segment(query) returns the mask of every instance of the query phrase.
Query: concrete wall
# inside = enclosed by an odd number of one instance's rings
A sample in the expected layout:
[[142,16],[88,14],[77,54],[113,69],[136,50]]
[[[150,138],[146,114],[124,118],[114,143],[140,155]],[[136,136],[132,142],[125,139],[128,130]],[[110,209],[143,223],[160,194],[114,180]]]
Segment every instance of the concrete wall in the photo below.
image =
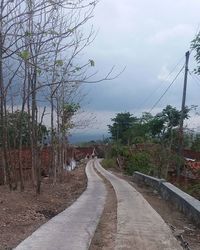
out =
[[160,179],[150,176],[143,174],[139,172],[135,172],[133,178],[134,176],[134,180],[137,182],[145,183],[146,185],[150,186],[155,189],[158,190],[160,186],[164,181],[165,183],[165,180],[164,179]]
[[166,180],[156,178],[137,172],[135,172],[133,178],[134,176],[134,181],[138,183],[144,183],[149,186],[150,186],[159,192],[162,197],[166,200],[168,200],[175,205],[177,209],[178,209],[182,212],[196,224],[200,227],[200,201],[196,199],[188,194],[184,192],[170,183],[165,181]]

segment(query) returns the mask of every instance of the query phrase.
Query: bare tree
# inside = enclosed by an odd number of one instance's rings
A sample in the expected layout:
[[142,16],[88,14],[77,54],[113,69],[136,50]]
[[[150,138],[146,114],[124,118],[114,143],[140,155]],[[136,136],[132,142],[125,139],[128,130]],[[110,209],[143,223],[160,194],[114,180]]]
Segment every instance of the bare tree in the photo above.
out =
[[[80,63],[79,57],[83,51],[95,38],[95,34],[92,27],[87,33],[84,29],[85,24],[93,17],[93,11],[98,1],[80,0],[69,1],[65,0],[44,1],[36,0],[0,0],[0,115],[1,147],[3,154],[1,165],[5,171],[5,180],[12,190],[15,177],[12,181],[12,175],[16,175],[15,170],[10,159],[10,152],[11,144],[8,143],[8,138],[7,121],[9,106],[14,110],[16,106],[20,107],[20,110],[16,135],[18,139],[18,149],[20,190],[24,191],[24,177],[22,161],[23,135],[22,131],[24,113],[28,113],[28,123],[30,139],[30,144],[32,156],[32,182],[35,188],[36,193],[40,194],[41,180],[41,160],[40,158],[42,147],[39,141],[41,132],[40,128],[44,121],[46,109],[44,108],[40,120],[39,117],[39,112],[42,106],[50,105],[51,109],[51,127],[50,132],[52,152],[52,165],[49,170],[55,182],[62,177],[62,173],[66,158],[67,135],[71,125],[71,120],[73,116],[79,108],[79,103],[74,102],[71,97],[83,82],[98,82],[112,79],[113,68],[104,78],[94,81],[91,80],[97,72],[89,74],[88,69],[94,66],[94,61],[91,59],[84,63]],[[41,106],[39,99],[44,103]]]

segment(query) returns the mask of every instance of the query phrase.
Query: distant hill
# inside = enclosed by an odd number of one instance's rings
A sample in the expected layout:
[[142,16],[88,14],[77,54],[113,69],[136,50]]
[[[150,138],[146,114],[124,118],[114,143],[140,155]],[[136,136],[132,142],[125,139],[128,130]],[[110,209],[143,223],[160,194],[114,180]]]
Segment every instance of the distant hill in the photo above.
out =
[[103,137],[108,137],[107,133],[106,135],[98,134],[83,134],[79,133],[81,134],[73,134],[70,136],[69,137],[69,141],[71,144],[75,144],[79,143],[92,141],[103,140]]

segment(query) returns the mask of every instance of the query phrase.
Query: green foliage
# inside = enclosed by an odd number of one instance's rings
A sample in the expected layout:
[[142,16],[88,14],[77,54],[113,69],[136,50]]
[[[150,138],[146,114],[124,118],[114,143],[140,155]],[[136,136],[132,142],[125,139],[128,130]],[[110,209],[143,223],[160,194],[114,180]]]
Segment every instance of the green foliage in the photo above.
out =
[[126,171],[129,175],[133,175],[134,172],[137,171],[147,174],[149,174],[151,172],[152,168],[151,159],[149,154],[144,152],[140,152],[132,155],[128,160]]
[[80,71],[81,69],[81,67],[76,67],[75,69],[76,71]]
[[[178,128],[180,123],[181,113],[177,108],[167,105],[162,111],[154,116],[147,112],[142,114],[142,117],[138,118],[128,112],[122,113],[118,113],[115,118],[112,119],[113,124],[108,126],[110,134],[111,134],[113,143],[110,153],[110,157],[117,157],[121,162],[121,163],[126,169],[129,174],[133,174],[134,171],[140,171],[144,173],[152,173],[158,176],[167,178],[168,170],[172,167],[175,169],[178,165],[182,165],[183,163],[179,156],[175,154],[179,144],[179,133]],[[137,152],[137,145],[133,151],[129,146],[133,144],[139,144],[147,144],[157,145],[151,149],[145,150],[142,152]],[[184,114],[184,119],[188,118],[190,109],[186,107]]]
[[[164,135],[164,137],[168,134],[170,134],[172,129],[178,126],[180,122],[181,112],[179,111],[175,108],[170,105],[167,105],[165,109],[160,113],[156,114],[156,116],[150,120],[150,130],[153,137],[157,137],[162,138]],[[187,118],[187,113],[186,111],[185,118]]]
[[32,35],[32,33],[28,31],[26,31],[25,34],[26,37],[31,37]]
[[29,59],[30,55],[29,51],[27,50],[23,50],[25,51],[20,52],[19,56],[25,61]]
[[69,129],[73,127],[74,125],[71,121],[72,118],[75,113],[80,109],[80,105],[76,103],[66,103],[63,105],[62,114],[62,118],[61,129],[64,133],[65,132]]
[[144,112],[143,111],[142,116],[140,119],[141,124],[146,124],[150,122],[153,118],[152,114],[148,112]]
[[112,158],[108,158],[104,159],[101,163],[102,165],[105,169],[114,168],[116,167],[116,159]]
[[199,67],[200,61],[200,32],[193,41],[192,39],[191,46],[191,48],[196,51],[195,58],[197,63],[197,67],[194,71],[194,73],[198,74],[199,76],[200,72],[200,65]]
[[124,146],[120,144],[113,144],[110,151],[110,157],[118,157],[119,155],[124,157],[128,157],[129,153],[129,151],[128,147]]
[[38,138],[40,143],[42,143],[43,137],[47,135],[48,135],[49,132],[46,126],[42,124],[40,124],[37,126]]
[[120,142],[123,144],[128,144],[130,137],[129,139],[129,134],[133,123],[136,122],[137,118],[132,116],[129,112],[124,112],[126,113],[118,113],[115,118],[111,119],[113,123],[112,125],[108,125],[109,131],[113,140],[119,142]]
[[[170,105],[168,105],[161,112],[157,114],[148,122],[148,126],[150,135],[154,142],[160,143],[171,149],[172,148],[177,149],[179,141],[178,129],[180,122],[181,115],[181,111],[178,110]],[[188,116],[190,109],[186,107],[184,114],[184,119],[188,119],[189,115]]]
[[57,60],[55,63],[56,66],[60,66],[60,67],[64,65],[64,64],[63,60]]
[[181,166],[184,165],[184,161],[183,157],[182,157],[171,150],[171,148],[167,147],[164,145],[158,145],[158,146],[155,150],[151,152],[151,157],[154,167],[152,170],[153,175],[157,177],[167,179],[168,177],[168,171],[173,169],[174,170],[175,170],[177,166]]
[[[128,112],[122,113],[118,113],[115,118],[112,119],[113,125],[108,125],[109,131],[112,137],[112,140],[125,145],[135,144],[140,143],[144,143],[148,141],[156,140],[158,142],[162,142],[162,143],[170,141],[174,130],[178,127],[180,122],[181,112],[171,105],[167,105],[162,111],[154,116],[147,112],[143,114],[141,118],[134,117],[133,115]],[[190,109],[186,108],[184,114],[184,118],[187,119]]]
[[[20,139],[20,132],[21,130],[22,146],[29,146],[30,144],[30,139],[29,122],[31,118],[26,111],[22,113],[23,112],[16,110],[18,111],[16,111],[12,113],[7,112],[6,121],[7,125],[8,141],[10,147],[13,148],[17,148],[19,147]],[[46,126],[38,124],[37,130],[38,134],[39,141],[42,141],[43,136],[47,134],[47,130]],[[0,145],[2,145],[2,143],[4,142],[0,141]],[[2,134],[1,128],[0,130],[0,134]]]
[[42,71],[40,68],[37,68],[37,74],[40,75],[41,75]]
[[157,115],[158,116],[156,116],[150,121],[149,125],[149,129],[152,136],[152,137],[156,137],[156,136],[160,137],[163,129],[164,127],[164,121],[162,117]]
[[[28,114],[29,113],[24,112],[23,114],[19,111],[17,111],[13,113],[7,113],[7,126],[8,136],[8,140],[12,148],[18,146],[19,142],[19,138],[18,136],[20,128],[22,131],[22,145],[30,145],[30,138],[29,133],[28,122],[30,118]],[[20,118],[21,120],[21,127],[20,124]],[[17,145],[14,145],[15,144]]]
[[63,110],[68,113],[70,114],[74,114],[76,112],[80,109],[80,104],[76,103],[67,103],[63,105]]

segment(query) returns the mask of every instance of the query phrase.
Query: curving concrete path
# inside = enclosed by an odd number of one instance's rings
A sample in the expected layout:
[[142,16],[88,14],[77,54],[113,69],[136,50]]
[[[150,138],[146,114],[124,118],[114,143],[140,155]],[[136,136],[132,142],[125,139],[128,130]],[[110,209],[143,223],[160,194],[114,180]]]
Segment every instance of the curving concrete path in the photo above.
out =
[[94,163],[96,168],[106,179],[110,181],[116,193],[118,203],[117,216],[117,234],[115,244],[115,250],[181,250],[182,248],[178,242],[174,237],[170,229],[169,228],[160,216],[149,204],[143,197],[140,193],[139,193],[127,182],[119,178],[102,168],[98,159]]
[[172,232],[160,216],[138,192],[127,182],[119,178],[102,168],[98,160],[90,160],[86,167],[86,172],[88,179],[88,186],[85,192],[71,206],[42,226],[29,237],[16,247],[15,250],[88,250],[92,239],[98,224],[104,208],[107,193],[105,185],[102,179],[96,173],[93,166],[111,183],[114,188],[117,198],[117,233],[115,243],[115,250],[181,250],[182,248],[172,234]]
[[86,172],[88,179],[88,186],[86,190],[79,198],[79,199],[63,212],[56,216],[37,230],[29,237],[16,247],[15,250],[84,250],[88,249],[93,236],[99,221],[104,208],[106,196],[107,194],[106,190],[105,185],[100,177],[96,173],[93,168],[93,161],[89,161],[86,167]]

